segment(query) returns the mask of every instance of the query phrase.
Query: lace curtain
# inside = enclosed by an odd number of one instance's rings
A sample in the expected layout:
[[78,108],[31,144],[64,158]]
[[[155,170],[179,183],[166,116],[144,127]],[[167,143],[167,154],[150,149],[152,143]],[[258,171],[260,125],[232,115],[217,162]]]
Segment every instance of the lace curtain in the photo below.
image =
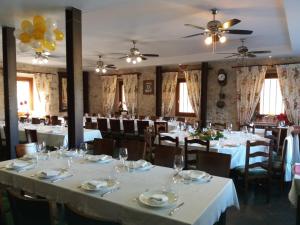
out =
[[129,75],[123,75],[122,77],[123,81],[124,89],[125,100],[128,111],[128,112],[132,114],[137,113],[136,109],[137,109],[138,88],[138,76],[135,74],[131,74]]
[[38,102],[34,105],[38,106],[34,111],[38,114],[42,116],[50,113],[51,97],[51,86],[52,76],[54,75],[48,74],[36,73],[38,74],[34,74],[34,83],[36,88],[37,96],[35,100]]
[[176,88],[177,82],[178,72],[166,72],[168,73],[163,73],[162,90],[162,115],[165,116],[171,116],[172,109],[174,105],[176,92]]
[[266,66],[255,66],[253,67],[244,67],[236,69],[237,75],[237,101],[238,119],[240,124],[250,123],[253,116],[260,97],[260,95],[265,77],[266,72],[267,68]]
[[189,99],[193,109],[197,117],[199,116],[200,108],[200,100],[201,82],[201,71],[197,70],[193,70],[191,71],[184,71],[185,78],[187,86]]
[[102,94],[103,112],[105,114],[111,114],[113,111],[114,102],[116,94],[117,78],[117,76],[103,76],[101,77],[102,89]]
[[279,81],[284,103],[286,113],[289,120],[289,121],[293,123],[293,124],[300,125],[300,64],[292,64],[288,65],[277,65],[276,67]]

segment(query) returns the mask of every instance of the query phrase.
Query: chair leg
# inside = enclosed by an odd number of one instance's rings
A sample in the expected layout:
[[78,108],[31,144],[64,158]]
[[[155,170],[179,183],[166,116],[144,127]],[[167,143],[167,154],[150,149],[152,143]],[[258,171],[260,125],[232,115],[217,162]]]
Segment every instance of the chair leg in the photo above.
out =
[[244,195],[245,193],[244,200],[245,204],[249,203],[248,202],[248,189],[249,183],[248,185],[248,181],[246,178],[245,183],[245,188],[244,186],[245,190]]
[[269,177],[267,180],[267,203],[271,202],[270,201],[271,189],[271,180]]

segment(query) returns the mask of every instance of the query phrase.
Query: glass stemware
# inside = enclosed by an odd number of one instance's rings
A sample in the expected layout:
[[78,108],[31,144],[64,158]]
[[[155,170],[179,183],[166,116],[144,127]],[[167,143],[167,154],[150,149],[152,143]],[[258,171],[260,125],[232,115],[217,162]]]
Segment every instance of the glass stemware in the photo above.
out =
[[128,157],[128,153],[127,148],[120,148],[119,151],[119,158],[121,161],[123,165],[125,165],[125,161],[126,161]]
[[175,155],[174,160],[174,169],[176,173],[174,174],[176,175],[181,171],[183,170],[184,166],[184,160],[183,155]]

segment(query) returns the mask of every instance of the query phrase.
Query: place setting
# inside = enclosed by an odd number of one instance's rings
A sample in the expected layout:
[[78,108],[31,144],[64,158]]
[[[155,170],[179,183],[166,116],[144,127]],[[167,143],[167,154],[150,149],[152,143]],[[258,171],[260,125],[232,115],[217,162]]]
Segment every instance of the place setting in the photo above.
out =
[[18,159],[16,160],[14,160],[6,165],[4,168],[10,171],[21,172],[29,170],[35,168],[36,164],[36,162],[32,160],[29,161],[29,160],[26,161]]
[[86,155],[84,158],[86,162],[96,163],[105,164],[111,162],[113,160],[112,156],[107,155],[103,154],[99,155]]
[[82,182],[78,187],[80,189],[86,192],[91,193],[96,193],[100,195],[100,197],[104,197],[107,194],[112,193],[119,190],[120,188],[120,182],[115,179],[109,178],[101,178],[97,179],[93,179]]
[[73,174],[69,171],[71,170],[65,169],[58,169],[54,168],[56,169],[48,169],[42,170],[38,172],[37,173],[32,175],[31,177],[35,177],[41,180],[46,181],[52,183],[53,183],[64,180],[73,176]]

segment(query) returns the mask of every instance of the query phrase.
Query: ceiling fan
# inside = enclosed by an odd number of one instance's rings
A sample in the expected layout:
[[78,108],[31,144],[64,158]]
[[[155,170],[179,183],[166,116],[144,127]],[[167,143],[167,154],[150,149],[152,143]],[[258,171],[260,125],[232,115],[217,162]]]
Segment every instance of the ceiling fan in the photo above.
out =
[[[130,50],[128,54],[123,54],[126,56],[124,56],[119,59],[126,59],[126,62],[134,64],[139,63],[143,60],[147,60],[147,57],[159,57],[159,55],[157,54],[142,54],[136,46],[136,41],[134,40],[132,40],[133,46]],[[124,53],[120,53],[122,54]]]
[[112,64],[105,64],[103,60],[102,61],[102,57],[103,56],[99,55],[99,60],[98,58],[97,64],[95,70],[97,73],[102,72],[104,75],[108,70],[112,69],[116,69],[116,66]]
[[256,57],[257,54],[267,54],[272,52],[268,50],[256,51],[249,51],[249,49],[244,45],[245,39],[241,39],[242,46],[237,47],[237,52],[233,53],[216,53],[219,54],[229,54],[229,56],[224,57],[226,58],[237,57],[244,58],[249,57],[247,58],[252,58]]
[[241,20],[237,19],[231,19],[223,23],[218,20],[215,19],[216,15],[218,12],[218,10],[214,8],[215,9],[211,9],[211,12],[213,16],[213,20],[208,22],[206,26],[207,27],[198,26],[190,24],[185,24],[185,26],[187,26],[198,29],[202,30],[203,32],[190,35],[184,37],[184,38],[188,38],[202,35],[206,36],[205,43],[206,45],[210,45],[213,44],[213,50],[215,50],[215,43],[218,42],[222,43],[226,42],[226,38],[225,34],[234,34],[245,35],[249,35],[253,33],[253,31],[249,30],[231,29],[227,29],[241,22]]
[[33,52],[18,52],[17,55],[24,57],[28,57],[32,58],[33,56],[32,63],[34,64],[38,64],[43,65],[41,64],[46,64],[48,63],[50,58],[64,58],[64,56],[54,55],[47,51],[35,51]]

